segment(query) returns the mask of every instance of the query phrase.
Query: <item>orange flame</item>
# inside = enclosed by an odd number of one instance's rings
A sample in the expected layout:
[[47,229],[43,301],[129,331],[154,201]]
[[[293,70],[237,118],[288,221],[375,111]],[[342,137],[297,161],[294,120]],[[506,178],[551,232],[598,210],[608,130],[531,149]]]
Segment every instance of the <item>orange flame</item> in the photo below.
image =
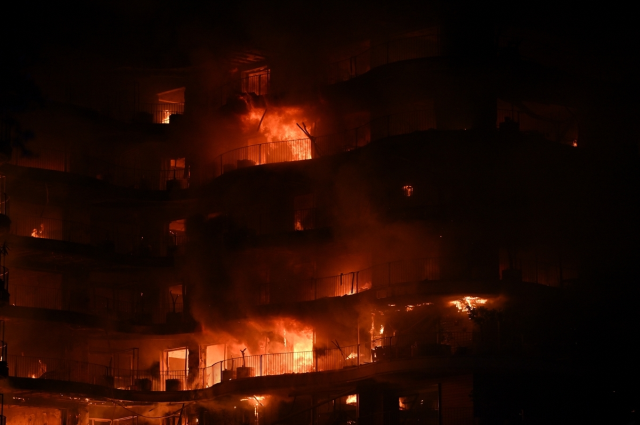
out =
[[349,405],[353,405],[357,404],[357,395],[355,394],[351,395],[348,395],[346,400],[346,404]]
[[[252,105],[248,105],[249,109],[248,113],[242,117],[242,121],[250,134],[259,128],[260,139],[269,143],[281,141],[288,141],[287,146],[291,151],[293,160],[302,160],[311,159],[311,143],[295,143],[290,141],[304,139],[308,137],[298,128],[297,124],[308,123],[312,122],[302,108],[298,107],[278,107],[270,106],[266,109],[256,108]],[[250,140],[249,145],[257,144],[254,139]],[[309,129],[313,135],[314,129],[313,125]]]
[[40,238],[42,238],[44,231],[44,224],[41,224],[39,230],[36,228],[33,229],[31,233],[31,237]]
[[450,304],[456,307],[460,312],[465,311],[469,309],[473,309],[481,305],[486,304],[488,300],[482,298],[468,296],[458,300],[450,301]]

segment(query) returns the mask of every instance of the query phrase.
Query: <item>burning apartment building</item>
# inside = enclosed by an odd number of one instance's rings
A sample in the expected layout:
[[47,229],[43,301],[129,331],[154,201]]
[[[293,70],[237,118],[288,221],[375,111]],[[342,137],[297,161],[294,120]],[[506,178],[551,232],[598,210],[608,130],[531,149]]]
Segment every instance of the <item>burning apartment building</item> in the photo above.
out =
[[600,397],[580,370],[579,330],[580,290],[593,283],[593,257],[615,247],[593,226],[608,210],[591,204],[629,195],[632,181],[610,190],[623,166],[613,159],[635,141],[608,142],[588,105],[603,94],[588,92],[589,84],[563,68],[548,64],[531,35],[478,24],[468,17],[461,21],[408,19],[383,28],[330,36],[301,52],[292,32],[284,46],[274,34],[218,50],[215,60],[203,53],[169,63],[87,64],[68,52],[57,52],[77,68],[50,59],[29,71],[42,94],[34,107],[3,108],[3,160],[0,166],[2,229],[2,415],[9,425],[185,424],[424,424],[565,423],[590,418],[580,407]]

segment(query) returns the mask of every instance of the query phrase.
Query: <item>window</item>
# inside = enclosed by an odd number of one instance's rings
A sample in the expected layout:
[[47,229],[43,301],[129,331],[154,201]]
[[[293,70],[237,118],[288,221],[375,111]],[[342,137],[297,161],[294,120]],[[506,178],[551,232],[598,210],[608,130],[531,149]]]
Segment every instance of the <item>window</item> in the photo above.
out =
[[170,242],[169,240],[170,245],[175,246],[175,247],[184,245],[186,242],[186,233],[185,222],[184,218],[179,220],[175,220],[169,223],[169,230]]
[[260,96],[268,93],[270,82],[270,69],[266,66],[242,72],[241,88],[243,93],[253,93]]
[[170,124],[170,115],[181,115],[184,113],[185,93],[185,87],[179,87],[181,88],[174,89],[159,93],[157,93],[158,103],[154,112],[153,122],[155,123]]
[[316,203],[315,194],[298,195],[294,199],[294,231],[300,231],[314,229],[317,227],[316,218]]
[[186,158],[182,157],[183,158],[173,158],[164,163],[165,164],[164,179],[167,183],[167,189],[172,188],[177,188],[184,189],[188,188],[190,175],[190,169],[186,162]]
[[183,312],[183,285],[174,285],[169,288],[169,293],[171,300],[171,311],[174,313],[179,313]]
[[188,366],[189,350],[185,347],[180,348],[170,349],[164,351],[163,365],[164,367],[164,380],[166,391],[178,391],[186,388],[186,380],[188,373]]

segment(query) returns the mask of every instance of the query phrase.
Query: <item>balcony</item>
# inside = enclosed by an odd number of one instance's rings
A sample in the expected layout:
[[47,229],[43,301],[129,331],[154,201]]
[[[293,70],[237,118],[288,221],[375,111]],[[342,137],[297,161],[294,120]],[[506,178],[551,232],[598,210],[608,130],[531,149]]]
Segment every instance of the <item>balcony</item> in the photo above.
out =
[[[117,369],[106,366],[77,361],[12,355],[8,357],[9,377],[82,383],[130,391],[174,392],[206,389],[228,381],[245,380],[269,376],[294,375],[342,371],[354,371],[397,359],[442,358],[462,357],[480,352],[481,340],[478,334],[466,332],[442,332],[417,335],[402,335],[373,341],[374,348],[369,350],[357,345],[328,349],[317,349],[313,351],[276,353],[233,358],[217,362],[207,367],[181,370],[157,371],[126,369]],[[409,368],[416,367],[410,362],[405,364]]]
[[9,163],[16,166],[71,173],[103,181],[118,186],[146,190],[164,190],[176,188],[185,188],[189,187],[190,170],[182,158],[181,166],[170,166],[154,168],[138,165],[134,159],[126,164],[111,162],[107,160],[78,152],[41,147],[34,148],[35,154],[30,157],[22,157],[14,156]]
[[96,221],[89,223],[78,222],[50,217],[28,216],[20,216],[16,215],[12,219],[10,234],[21,237],[33,238],[33,243],[38,240],[51,240],[86,245],[92,245],[102,252],[120,254],[145,258],[165,258],[180,254],[187,241],[186,235],[182,232],[167,227],[164,231],[150,232],[142,234],[138,226],[131,224]]
[[292,140],[288,140],[252,145],[232,150],[222,154],[215,160],[211,167],[204,175],[207,181],[232,171],[258,165],[307,160],[348,151],[362,147],[374,141],[394,136],[435,129],[435,117],[432,110],[419,110],[404,113],[384,116],[347,131],[318,137]]
[[259,292],[258,304],[270,304],[275,303],[309,301],[330,297],[340,297],[358,294],[373,288],[386,293],[386,288],[391,285],[397,285],[403,283],[440,280],[440,262],[438,258],[418,258],[420,259],[404,260],[379,264],[362,270],[330,276],[286,282],[263,283]]
[[[46,317],[53,321],[57,320],[73,322],[83,321],[87,324],[91,323],[96,327],[104,326],[104,322],[95,318],[102,318],[120,322],[122,330],[127,328],[126,324],[145,325],[189,325],[184,318],[183,298],[181,294],[182,286],[176,285],[164,291],[153,291],[138,287],[116,287],[76,286],[63,289],[60,283],[52,280],[48,284],[34,285],[10,282],[8,286],[10,306],[4,307],[4,314],[10,316],[15,314],[21,317],[30,317],[29,309],[50,310]],[[43,317],[42,312],[38,313],[32,311],[36,317]],[[43,279],[48,277],[41,273]]]
[[375,68],[392,63],[408,60],[440,56],[441,52],[440,45],[440,35],[437,30],[433,30],[429,35],[425,33],[418,35],[400,38],[376,45],[362,52],[347,59],[332,63],[327,67],[326,74],[327,83],[332,84],[349,80],[364,74]]

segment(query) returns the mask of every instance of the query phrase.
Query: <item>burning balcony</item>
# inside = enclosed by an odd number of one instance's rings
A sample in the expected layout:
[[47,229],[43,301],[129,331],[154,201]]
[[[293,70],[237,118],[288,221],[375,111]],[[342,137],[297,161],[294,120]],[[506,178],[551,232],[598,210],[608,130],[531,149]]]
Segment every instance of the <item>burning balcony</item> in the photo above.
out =
[[[303,120],[296,114],[302,114],[301,110],[284,119],[277,115],[272,125],[267,122],[265,127],[260,126],[261,137],[254,140],[266,140],[266,143],[253,144],[224,153],[215,159],[213,174],[213,178],[230,171],[255,165],[306,160],[352,150],[366,145],[373,141],[399,135],[428,130],[436,128],[435,117],[432,110],[420,110],[380,117],[358,127],[340,133],[302,138],[295,138],[303,134],[295,124]],[[261,121],[262,114],[258,111],[253,111],[246,117],[248,123],[257,127]],[[264,119],[267,121],[268,111],[263,109]]]

